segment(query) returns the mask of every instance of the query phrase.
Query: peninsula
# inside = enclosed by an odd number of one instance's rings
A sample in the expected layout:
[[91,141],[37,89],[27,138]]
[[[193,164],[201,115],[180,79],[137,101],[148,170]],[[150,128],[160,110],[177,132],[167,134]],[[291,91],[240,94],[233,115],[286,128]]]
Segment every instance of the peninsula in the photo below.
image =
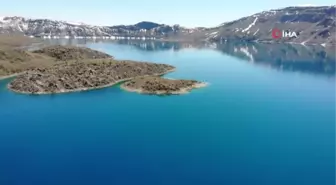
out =
[[159,64],[143,62],[127,61],[118,61],[111,59],[101,59],[97,60],[76,62],[63,62],[50,68],[39,68],[27,71],[24,73],[18,76],[8,84],[8,88],[13,91],[20,93],[31,94],[44,94],[61,93],[78,91],[82,91],[107,87],[140,76],[158,76],[172,71],[176,68],[172,66],[164,64]]
[[[160,76],[175,70],[175,67],[170,65],[145,62],[141,62],[122,60],[115,60],[114,57],[102,52],[83,47],[52,45],[33,51],[28,51],[11,46],[7,43],[13,43],[18,40],[7,37],[6,43],[0,42],[0,79],[11,77],[16,77],[8,84],[8,88],[14,92],[28,94],[45,94],[62,93],[78,91],[83,91],[108,87],[121,82],[130,80],[132,81],[123,85],[124,89],[137,90],[150,93],[159,94],[180,94],[202,85],[196,81],[188,80],[170,80],[161,78]],[[145,82],[144,86],[140,85]]]

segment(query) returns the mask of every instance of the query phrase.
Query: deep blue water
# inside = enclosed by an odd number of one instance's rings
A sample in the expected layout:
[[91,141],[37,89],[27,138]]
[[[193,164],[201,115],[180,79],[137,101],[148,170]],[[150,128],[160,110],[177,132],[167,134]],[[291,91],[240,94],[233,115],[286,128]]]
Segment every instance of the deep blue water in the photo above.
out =
[[[335,178],[335,61],[327,52],[314,49],[307,51],[288,47],[271,50],[270,46],[256,45],[248,49],[251,55],[245,53],[247,47],[222,45],[216,49],[206,48],[199,49],[182,46],[168,46],[157,43],[150,45],[123,43],[88,42],[84,44],[92,48],[105,51],[119,59],[127,59],[149,61],[171,64],[177,67],[177,71],[165,76],[174,78],[193,79],[211,83],[208,87],[195,90],[186,95],[161,97],[125,92],[117,86],[100,90],[86,92],[54,95],[32,96],[16,94],[6,89],[7,79],[0,82],[0,185],[202,185],[334,185]],[[292,50],[296,55],[289,55]]]

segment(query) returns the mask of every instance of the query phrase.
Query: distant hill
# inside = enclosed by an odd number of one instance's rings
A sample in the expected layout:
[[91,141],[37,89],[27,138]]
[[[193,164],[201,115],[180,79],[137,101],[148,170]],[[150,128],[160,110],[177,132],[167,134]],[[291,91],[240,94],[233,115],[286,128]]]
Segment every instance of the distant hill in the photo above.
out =
[[[15,17],[6,17],[0,18],[0,33],[22,33],[29,36],[39,37],[54,38],[69,38],[92,37],[116,37],[123,38],[130,37],[165,38],[168,34],[177,33],[188,33],[189,29],[184,28],[177,25],[172,26],[150,22],[140,22],[134,25],[101,26],[96,26],[84,24],[71,23],[63,21],[59,21],[46,19],[26,19],[28,18],[13,16]],[[132,38],[135,39],[140,39],[138,38]]]

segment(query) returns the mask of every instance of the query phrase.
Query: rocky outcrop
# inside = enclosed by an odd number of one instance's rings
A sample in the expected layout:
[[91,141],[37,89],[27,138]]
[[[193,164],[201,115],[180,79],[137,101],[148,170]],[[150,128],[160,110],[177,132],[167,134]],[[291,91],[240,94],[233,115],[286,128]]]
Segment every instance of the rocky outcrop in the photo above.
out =
[[143,62],[125,61],[117,61],[110,59],[103,59],[99,60],[95,60],[84,62],[62,62],[50,68],[39,68],[27,71],[17,77],[11,82],[9,83],[8,88],[16,92],[30,94],[42,94],[59,93],[88,90],[111,86],[117,83],[137,77],[144,76],[162,75],[166,73],[174,70],[174,67],[169,65]]
[[94,50],[87,48],[82,47],[66,46],[54,45],[56,46],[51,46],[43,48],[39,50],[34,51],[34,53],[44,54],[62,61],[72,60],[91,59],[98,59],[111,58],[113,57],[105,53]]
[[183,80],[167,79],[159,77],[147,76],[149,77],[139,77],[129,81],[121,85],[122,88],[128,91],[137,92],[147,94],[161,94],[165,95],[176,94],[181,94],[186,93],[190,91],[195,88],[198,88],[203,87],[207,84],[193,80]]

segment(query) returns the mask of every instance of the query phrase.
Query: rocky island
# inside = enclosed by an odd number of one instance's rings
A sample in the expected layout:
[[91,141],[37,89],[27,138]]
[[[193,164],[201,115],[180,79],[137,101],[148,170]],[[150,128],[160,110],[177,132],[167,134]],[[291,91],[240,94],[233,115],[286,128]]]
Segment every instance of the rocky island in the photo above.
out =
[[148,94],[157,94],[162,95],[162,94],[166,95],[171,94],[183,94],[188,92],[195,88],[198,88],[206,86],[206,83],[201,82],[193,80],[183,80],[167,79],[155,76],[147,76],[145,77],[138,77],[126,82],[125,83],[121,85],[121,88],[128,91],[141,93]]

